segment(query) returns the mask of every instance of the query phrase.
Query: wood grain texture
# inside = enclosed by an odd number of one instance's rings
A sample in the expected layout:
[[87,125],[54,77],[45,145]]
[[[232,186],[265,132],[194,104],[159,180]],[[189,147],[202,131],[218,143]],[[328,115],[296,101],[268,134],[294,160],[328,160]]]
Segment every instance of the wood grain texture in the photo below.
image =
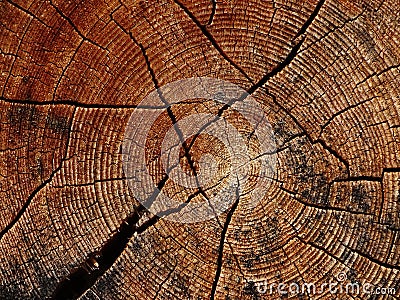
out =
[[[241,1],[237,0],[205,1],[177,0],[0,0],[0,299],[279,299],[282,295],[259,294],[253,287],[254,282],[266,280],[270,283],[326,283],[343,271],[349,282],[367,282],[376,286],[396,288],[395,295],[332,295],[328,293],[291,295],[292,299],[400,299],[400,4],[399,0]],[[276,175],[259,205],[250,211],[240,200],[216,219],[193,224],[171,222],[148,213],[129,189],[123,170],[121,151],[126,125],[131,114],[147,94],[171,82],[185,78],[206,76],[232,82],[249,92],[265,111],[276,137],[278,162]],[[193,101],[166,112],[152,130],[150,148],[160,143],[160,135],[186,114],[210,111],[217,114],[220,108],[204,101]],[[196,162],[207,147],[218,143],[203,136],[188,154]],[[225,152],[216,149],[208,151],[224,160]],[[237,122],[237,127],[250,134],[244,122]],[[186,168],[194,167],[190,158],[186,157]],[[168,183],[161,188],[172,189]]]

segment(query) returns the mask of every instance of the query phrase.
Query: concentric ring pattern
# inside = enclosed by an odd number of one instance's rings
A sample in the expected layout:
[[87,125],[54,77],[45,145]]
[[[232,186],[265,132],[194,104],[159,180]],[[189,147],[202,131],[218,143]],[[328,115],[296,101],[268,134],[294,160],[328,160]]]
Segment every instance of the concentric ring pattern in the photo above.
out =
[[[223,0],[219,1],[81,0],[2,0],[0,9],[0,299],[280,299],[399,299],[400,293],[400,5],[399,0],[381,1],[320,0],[302,1]],[[210,96],[194,94],[179,102],[142,103],[151,94],[161,101],[171,85],[191,78],[210,79],[237,87],[255,102],[250,109],[240,105],[246,97],[232,102],[220,101],[218,91]],[[369,284],[375,288],[393,288],[394,295],[348,294],[333,295],[328,291],[285,294],[257,289],[260,285],[313,283],[317,286],[331,282],[346,284]],[[164,203],[150,212],[137,190],[150,183],[171,199],[190,203],[189,219],[168,219]],[[222,190],[233,197],[221,211],[201,220],[190,214]],[[130,167],[144,166],[148,178],[132,184],[136,177],[125,167],[127,128],[130,149],[141,146],[140,159]],[[192,126],[215,122],[213,129],[200,132]],[[177,166],[178,174],[165,171],[170,165]]]

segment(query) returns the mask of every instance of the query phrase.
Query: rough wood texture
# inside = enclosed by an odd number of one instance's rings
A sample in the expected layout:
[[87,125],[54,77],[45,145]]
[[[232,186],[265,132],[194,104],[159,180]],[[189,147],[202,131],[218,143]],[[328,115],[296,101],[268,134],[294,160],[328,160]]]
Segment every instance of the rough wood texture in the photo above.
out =
[[[38,0],[1,0],[0,5],[0,286],[0,299],[277,299],[284,296],[258,293],[253,284],[266,280],[270,283],[322,283],[334,280],[337,274],[346,273],[346,282],[367,282],[377,286],[396,288],[396,295],[332,295],[327,292],[320,295],[289,295],[295,299],[399,299],[400,293],[400,2],[396,0],[245,1],[231,0],[212,1]],[[247,210],[240,201],[216,219],[194,224],[180,224],[149,215],[134,197],[125,180],[121,159],[121,147],[127,122],[136,105],[153,90],[173,81],[196,76],[214,77],[235,83],[250,93],[266,111],[276,137],[278,162],[276,175],[261,204],[253,210]],[[177,109],[160,121],[160,132],[165,132],[171,125],[171,115],[209,108],[205,103],[194,103]],[[209,142],[200,140],[189,154],[196,158]]]

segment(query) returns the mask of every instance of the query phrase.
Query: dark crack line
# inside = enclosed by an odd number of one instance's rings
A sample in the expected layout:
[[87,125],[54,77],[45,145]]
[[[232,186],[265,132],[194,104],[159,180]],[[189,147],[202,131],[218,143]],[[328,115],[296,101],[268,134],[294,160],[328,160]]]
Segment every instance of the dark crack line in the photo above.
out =
[[[214,209],[208,197],[205,192],[202,188],[198,180],[197,173],[195,166],[195,163],[192,158],[190,154],[190,149],[184,139],[184,135],[180,128],[176,125],[178,121],[175,116],[169,103],[165,98],[161,90],[160,91],[160,86],[154,71],[151,65],[150,60],[147,54],[145,47],[134,38],[133,34],[130,31],[128,34],[134,43],[139,47],[146,62],[147,68],[149,72],[153,82],[155,88],[156,88],[158,95],[160,99],[167,107],[167,113],[172,123],[175,131],[180,140],[181,144],[184,149],[184,154],[192,171],[193,171],[197,186],[200,192],[203,196],[208,202],[210,206]],[[117,24],[123,31],[123,27],[117,23]],[[184,205],[188,205],[185,202]]]
[[38,186],[28,197],[24,204],[18,212],[14,218],[0,233],[0,241],[8,231],[12,229],[14,226],[21,218],[24,214],[34,198],[49,184],[51,183],[54,177],[62,168],[65,161],[68,160],[67,156],[69,148],[70,137],[72,129],[72,126],[76,110],[75,108],[72,114],[67,137],[64,156],[60,163],[60,164],[57,168],[53,170],[49,177]]
[[350,176],[350,166],[348,162],[336,151],[331,148],[331,147],[327,145],[325,141],[319,138],[315,140],[313,140],[309,133],[308,134],[306,130],[304,127],[296,118],[293,114],[281,104],[278,102],[275,95],[271,94],[268,89],[265,88],[266,91],[268,95],[272,98],[274,103],[290,117],[294,122],[302,131],[310,142],[314,145],[315,144],[319,144],[326,150],[341,162],[346,168],[347,174],[349,178]]
[[359,106],[371,101],[379,97],[380,96],[374,96],[372,97],[367,99],[359,102],[355,104],[351,105],[350,105],[339,111],[335,113],[321,126],[321,130],[320,135],[321,136],[324,130],[335,118],[344,113],[358,107]]
[[350,268],[345,262],[343,259],[341,259],[328,251],[324,248],[320,246],[313,242],[304,240],[304,238],[303,238],[298,235],[296,237],[299,241],[305,245],[311,246],[311,247],[321,251],[322,252],[332,258],[336,261],[339,262],[345,266],[349,268]]
[[85,36],[77,27],[68,16],[65,15],[52,1],[53,0],[49,0],[50,5],[54,8],[59,15],[71,25],[74,30],[83,40],[87,41],[103,50],[108,52],[108,50],[107,49],[96,42]]
[[163,287],[163,286],[168,280],[176,269],[176,268],[178,264],[176,261],[172,269],[169,271],[165,279],[160,283],[156,292],[152,300],[156,300]]
[[[229,103],[225,104],[218,112],[217,116],[215,118],[204,125],[199,129],[199,134],[201,133],[209,126],[221,117],[225,110],[226,110],[236,102],[245,100],[248,96],[253,94],[256,90],[260,88],[268,82],[269,80],[280,72],[293,61],[301,46],[304,41],[305,37],[303,37],[292,49],[289,53],[287,57],[272,70],[262,77],[257,83],[252,85],[243,95],[236,99],[232,99]],[[290,115],[287,109],[284,108],[280,105],[278,105],[280,108]],[[276,100],[276,98],[267,91],[270,96]],[[300,125],[299,127],[305,132],[304,128]],[[193,139],[189,148],[193,145],[194,141]],[[299,124],[296,119],[296,124]]]
[[398,234],[398,232],[393,232],[392,237],[390,241],[390,242],[386,258],[385,259],[385,263],[388,263],[391,254]]
[[[382,225],[385,225],[382,219],[382,214],[384,209],[385,197],[385,186],[382,177],[382,181],[378,184],[380,184],[380,190],[381,188],[380,194],[381,198],[380,201],[379,210],[378,219],[378,223],[382,223]],[[384,173],[381,175],[384,176]]]
[[[294,235],[281,247],[282,249],[282,251],[284,251],[283,247],[289,244],[289,242],[290,242],[295,239],[299,240],[300,242],[306,245],[311,245],[309,246],[313,247],[313,245],[308,244],[313,242],[309,242],[305,241],[303,237],[301,235],[303,234],[292,224],[295,224],[297,222],[297,218],[293,223],[289,222],[290,216],[287,212],[286,210],[281,210],[287,215],[285,216],[289,217],[284,219],[294,231]],[[321,247],[322,249],[317,248],[329,256],[333,258],[337,261],[338,261],[343,265],[350,269],[352,267],[347,264],[346,264],[345,260],[340,259],[331,254]]]
[[14,59],[18,58],[22,58],[21,57],[14,53],[3,52],[1,48],[0,51],[0,55],[9,56],[14,57]]
[[174,0],[174,1],[187,15],[196,25],[202,32],[204,36],[208,39],[213,46],[220,54],[223,58],[227,61],[236,69],[251,83],[253,83],[253,81],[241,67],[229,57],[219,45],[211,33],[207,30],[206,26],[201,24],[199,21],[187,7],[182,3],[178,0]]
[[123,181],[129,179],[133,179],[133,176],[132,178],[126,177],[119,177],[117,178],[99,179],[97,179],[91,182],[76,184],[69,184],[57,185],[53,185],[54,188],[58,188],[63,189],[61,188],[76,187],[82,187],[93,186],[97,184],[98,183],[112,182],[119,181]]
[[294,40],[300,39],[291,50],[285,59],[280,63],[271,71],[267,74],[257,83],[251,87],[248,91],[249,94],[251,94],[259,88],[266,84],[269,80],[280,72],[292,62],[298,53],[300,48],[302,45],[306,37],[303,36],[306,32],[308,28],[316,17],[318,13],[325,1],[326,0],[320,0],[313,12],[308,19],[303,25],[295,37]]
[[382,177],[370,176],[351,176],[346,178],[342,178],[334,179],[332,182],[332,183],[337,182],[344,182],[361,181],[365,181],[378,182],[382,182]]
[[383,168],[382,171],[381,176],[371,176],[367,175],[355,176],[351,176],[347,178],[343,178],[335,179],[331,182],[340,182],[359,181],[369,181],[382,183],[383,182],[384,174],[387,173],[395,173],[400,172],[400,167],[396,168],[397,167],[393,168]]
[[[23,11],[32,17],[32,18],[26,26],[26,28],[21,37],[16,50],[16,57],[14,58],[12,63],[9,69],[9,72],[6,79],[3,87],[1,96],[3,97],[9,82],[10,77],[13,76],[12,73],[13,69],[18,57],[18,52],[19,52],[24,39],[32,23],[32,20],[36,20],[41,21],[37,19],[37,17],[32,14],[13,2],[9,0],[6,0],[12,5]],[[48,27],[45,23],[44,25]]]
[[117,233],[112,236],[105,244],[99,252],[90,254],[87,260],[79,267],[74,270],[58,284],[51,298],[52,300],[71,299],[77,299],[93,286],[98,279],[111,267],[122,253],[129,241],[137,230],[137,224],[145,210],[145,208],[140,205],[135,212],[128,217],[121,225],[118,229]]
[[47,179],[40,184],[29,196],[26,201],[12,221],[0,232],[0,241],[6,233],[12,228],[14,227],[14,226],[21,218],[22,217],[34,198],[35,198],[37,194],[51,182],[56,173],[60,171],[62,164],[60,164],[50,175]]
[[62,72],[59,77],[53,91],[52,101],[54,101],[57,93],[57,91],[65,74],[70,66],[74,60],[79,50],[83,44],[84,43],[84,39],[83,38],[75,50],[73,54],[69,60],[67,64],[63,69]]
[[369,80],[370,79],[374,77],[379,77],[383,74],[393,70],[400,68],[400,64],[398,64],[396,65],[388,66],[388,67],[378,72],[373,72],[373,73],[369,75],[361,81],[356,84],[357,87],[362,84]]
[[[189,147],[184,139],[184,136],[180,128],[176,125],[178,120],[176,118],[169,103],[165,98],[160,88],[159,82],[151,65],[150,60],[147,54],[146,48],[140,43],[136,39],[131,32],[127,32],[115,19],[114,21],[122,31],[129,35],[132,41],[139,47],[146,62],[147,68],[157,92],[160,99],[166,106],[167,113],[173,125],[175,131],[180,140],[181,144],[184,149],[184,156],[187,160],[190,168],[193,172],[197,187],[201,195],[206,199],[208,203],[215,213],[215,209],[206,193],[199,183],[198,176],[195,166],[195,163],[192,158],[190,154],[190,150],[193,144],[196,139],[196,136],[192,141]],[[187,201],[178,207],[179,211],[185,207],[188,203]],[[154,196],[157,197],[158,194]]]
[[350,166],[349,162],[342,157],[339,153],[326,144],[326,142],[320,138],[314,141],[313,142],[311,138],[309,135],[309,138],[313,145],[314,144],[318,143],[319,144],[326,150],[341,162],[346,168],[347,173],[349,176],[350,172]]
[[[350,269],[353,268],[344,262],[346,261],[342,259],[341,259],[326,249],[321,246],[317,245],[315,242],[307,241],[302,238],[299,236],[297,236],[297,239],[305,245],[311,246],[311,247],[320,251],[326,255],[341,263],[343,265]],[[399,270],[400,268],[399,266],[395,265],[391,265],[384,263],[381,262],[371,257],[368,257],[362,254],[355,250],[348,247],[342,243],[340,242],[341,245],[347,249],[372,262],[383,268]],[[351,265],[354,265],[354,261],[353,264]]]
[[188,246],[190,247],[188,242],[185,244],[184,244],[177,240],[176,236],[172,236],[170,233],[169,235],[164,237],[165,241],[166,239],[170,239],[185,251],[197,259],[198,261],[202,263],[207,264],[207,261],[203,260],[205,259],[201,257],[197,254],[188,248]]
[[340,242],[345,248],[351,251],[368,260],[373,263],[385,268],[389,269],[400,270],[400,265],[396,265],[390,264],[386,262],[383,262],[373,257],[372,256],[357,249],[354,249]]
[[44,101],[16,99],[11,99],[0,96],[0,100],[7,103],[16,104],[30,105],[41,106],[52,106],[63,105],[76,107],[88,109],[133,109],[137,108],[148,109],[165,109],[167,106],[149,106],[127,105],[104,104],[88,103],[84,103],[73,100],[63,99],[65,100],[48,101]]
[[288,194],[293,196],[293,200],[294,199],[306,207],[320,209],[318,210],[331,211],[344,213],[348,213],[354,215],[361,215],[373,217],[375,215],[357,211],[350,211],[346,209],[333,206],[324,206],[308,202],[304,200],[303,199],[300,194],[297,193],[293,191],[287,189],[281,186],[280,185],[280,189]]
[[[221,273],[222,269],[223,261],[223,253],[226,236],[228,229],[230,223],[233,215],[237,208],[239,204],[240,196],[238,188],[236,191],[236,199],[234,203],[229,211],[227,215],[221,235],[220,242],[218,250],[219,250],[217,261],[217,267],[214,280],[213,283],[210,296],[210,300],[214,300],[216,291]],[[238,187],[239,189],[239,180],[237,177]]]
[[[383,267],[389,269],[400,270],[400,266],[396,265],[389,264],[378,260],[367,254],[361,252],[361,251],[354,249],[351,248],[341,242],[340,243],[341,245],[352,252],[357,254],[367,260],[381,267]],[[303,244],[308,245],[323,252],[325,254],[331,257],[342,264],[347,266],[347,264],[341,259],[326,249],[321,246],[320,246],[314,242],[305,240],[299,236],[296,237],[303,243]]]
[[[141,234],[159,221],[161,217],[179,211],[189,203],[197,194],[202,194],[209,202],[209,200],[203,189],[199,188],[199,191],[188,197],[187,201],[175,209],[171,209],[158,215],[152,217],[140,226],[137,225],[146,209],[146,207],[150,207],[152,202],[156,199],[168,180],[167,174],[158,184],[152,195],[147,199],[143,205],[139,204],[136,211],[127,218],[121,225],[117,231],[105,244],[99,252],[90,254],[88,259],[79,267],[75,269],[72,273],[61,281],[54,292],[51,299],[77,299],[90,289],[95,283],[116,261],[120,256],[128,244],[134,234]],[[159,83],[151,66],[149,58],[143,45],[138,42],[131,33],[126,31],[116,22],[116,23],[125,33],[129,35],[133,42],[139,47],[146,62],[147,67],[160,98],[166,105],[169,116],[174,125],[177,121],[170,107],[159,89]],[[196,172],[190,154],[187,158],[193,171]],[[96,262],[97,267],[93,270],[90,266],[93,258]],[[184,144],[182,133],[178,129],[177,133]],[[189,153],[187,148],[185,148],[185,152]]]
[[[297,265],[296,262],[291,260],[284,248],[285,248],[284,246],[285,246],[289,243],[286,243],[283,247],[282,246],[282,251],[284,255],[285,255],[287,260],[289,261],[291,265],[293,265],[302,281],[303,284],[307,283],[307,282],[304,278]],[[311,297],[309,293],[308,289],[305,289],[305,294],[307,295],[307,299],[311,299]],[[302,297],[301,299],[303,299]]]
[[[69,17],[68,17],[56,6],[55,6],[51,0],[49,0],[50,5],[54,8],[59,15],[70,24],[78,35],[85,41],[89,42],[98,47],[108,52],[108,50],[94,41],[88,38],[82,34],[82,33],[76,26]],[[16,3],[10,0],[5,0],[20,10],[24,12],[39,22],[46,27],[50,28],[50,26],[45,23],[33,13],[26,9],[25,9]]]
[[350,19],[346,20],[344,20],[342,24],[339,26],[337,26],[328,31],[317,40],[312,42],[301,50],[299,53],[305,52],[308,49],[317,43],[328,37],[331,34],[340,29],[342,29],[347,25],[355,21],[362,16],[365,11],[362,11],[361,13]]
[[[141,214],[146,210],[144,206],[140,205],[135,213],[130,216],[123,222],[115,235],[107,242],[96,256],[98,266],[96,270],[88,271],[86,267],[93,257],[89,257],[87,261],[61,282],[54,293],[52,299],[75,299],[91,288],[94,284],[116,261],[128,244],[129,241],[135,233],[140,234],[158,222],[160,216],[155,216],[150,219],[139,227],[136,225],[141,218]],[[227,231],[233,214],[238,206],[240,197],[237,194],[237,198],[227,215],[221,236],[216,272],[211,293],[211,299],[214,299],[215,294],[222,268],[223,250]],[[251,82],[253,82],[245,72],[223,52],[210,33],[206,30],[205,26],[201,25],[191,12],[182,4],[176,0],[175,3],[179,5],[199,28],[224,58],[234,66]],[[267,82],[270,78],[278,73],[292,61],[296,55],[304,40],[304,36],[300,41],[291,51],[286,59],[249,89],[250,94]],[[146,62],[147,67],[156,88],[159,89],[158,81],[150,64],[150,61],[146,53],[146,49],[134,38],[131,32],[129,33],[114,20],[119,27],[124,31],[141,50]],[[157,190],[160,191],[165,186],[168,176],[165,176],[158,185]],[[218,118],[229,107],[232,103],[228,103],[218,111]],[[191,148],[195,139],[193,139],[189,147],[185,147],[185,157]],[[156,198],[159,192],[155,191],[149,200]],[[248,95],[244,95],[238,99],[234,99],[232,102],[245,99]],[[172,121],[176,118],[170,112],[169,114]],[[163,96],[159,93],[161,100],[163,100]]]
[[[91,254],[80,266],[75,269],[59,283],[50,299],[54,300],[71,299],[77,299],[89,290],[96,282],[102,276],[106,273],[117,260],[127,246],[132,237],[136,234],[141,234],[154,225],[164,216],[179,211],[180,207],[167,211],[162,214],[153,216],[148,220],[138,227],[138,224],[144,214],[147,210],[144,205],[139,204],[133,213],[125,219],[115,233],[104,245],[99,251]],[[165,186],[168,176],[165,176],[158,184],[155,193],[149,199],[151,202]],[[201,192],[196,192],[188,198],[187,203]],[[93,259],[96,263],[97,267],[93,268]]]
[[[299,49],[304,41],[303,37],[298,43],[290,52],[288,56],[272,70],[260,79],[257,83],[253,85],[245,92],[241,96],[236,99],[233,99],[223,106],[218,112],[216,117],[212,120],[205,124],[198,130],[198,134],[200,134],[213,123],[219,119],[225,111],[231,107],[234,103],[245,100],[248,96],[253,94],[256,90],[260,88],[269,81],[272,77],[276,75],[292,62],[296,55]],[[280,108],[290,115],[287,109],[277,103]],[[194,138],[189,146],[189,150],[193,145],[195,139]],[[301,126],[298,127],[305,132],[304,128]],[[295,120],[296,124],[300,125],[297,120]],[[268,93],[268,94],[276,100],[277,99]]]
[[[295,38],[301,37],[300,41],[293,47],[286,59],[276,66],[272,71],[267,74],[256,84],[251,87],[248,91],[249,94],[251,94],[259,88],[263,87],[269,80],[280,72],[293,61],[297,54],[305,39],[304,35],[311,24],[316,17],[321,8],[325,1],[325,0],[318,1],[319,2],[311,15],[299,31]],[[297,119],[290,113],[291,112],[278,102],[275,95],[271,94],[269,90],[265,86],[265,90],[269,96],[273,99],[273,102],[291,118],[300,129],[301,129],[312,144],[318,143],[326,150],[338,159],[338,160],[345,165],[348,175],[349,173],[349,164],[346,160],[342,158],[340,154],[327,145],[325,141],[318,139],[314,141]]]
[[302,35],[306,33],[307,30],[312,23],[314,21],[323,5],[325,2],[325,0],[320,0],[317,4],[314,10],[310,16],[307,20],[303,25],[297,34],[296,34],[294,39],[296,39]]
[[29,10],[25,9],[18,4],[10,0],[5,0],[9,3],[20,10],[27,14],[31,17],[36,20],[43,25],[48,28],[50,28],[50,26],[45,23],[35,15],[31,12]]
[[[383,173],[395,173],[400,172],[400,167],[395,168],[397,167],[393,168],[385,168],[383,169]],[[382,176],[383,178],[383,175]]]
[[212,4],[212,9],[207,25],[212,25],[214,17],[215,17],[216,10],[216,6],[217,4],[216,0],[210,0]]
[[276,14],[278,10],[279,9],[275,7],[275,3],[273,2],[272,1],[273,7],[273,12],[269,25],[269,29],[267,33],[268,40],[271,36],[271,32],[273,28],[273,25]]
[[300,40],[291,50],[286,58],[280,63],[272,70],[261,78],[257,83],[248,89],[248,93],[251,95],[252,94],[259,88],[260,88],[268,82],[271,78],[275,76],[280,72],[292,62],[296,56],[299,50],[305,39],[305,37],[304,37],[300,39]]

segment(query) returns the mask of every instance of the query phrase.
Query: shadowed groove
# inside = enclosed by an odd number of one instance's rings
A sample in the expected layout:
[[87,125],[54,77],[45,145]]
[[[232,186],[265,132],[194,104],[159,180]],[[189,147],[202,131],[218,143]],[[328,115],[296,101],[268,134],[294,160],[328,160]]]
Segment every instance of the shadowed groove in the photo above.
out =
[[[399,259],[398,181],[400,172],[396,140],[399,134],[398,89],[395,82],[398,69],[398,29],[394,28],[400,12],[394,3],[381,1],[316,0],[312,2],[271,3],[206,0],[203,4],[178,0],[153,3],[147,1],[81,2],[54,1],[30,5],[6,0],[3,26],[10,39],[0,41],[5,65],[3,93],[0,100],[4,107],[16,105],[58,111],[62,109],[81,109],[83,117],[71,120],[67,142],[77,161],[65,157],[63,149],[49,160],[57,160],[21,201],[22,209],[0,234],[3,272],[0,298],[13,299],[107,299],[115,297],[123,299],[178,299],[199,297],[205,299],[262,299],[262,295],[246,293],[262,277],[287,282],[289,277],[304,282],[314,279],[316,272],[329,277],[338,268],[358,273],[352,280],[368,280],[375,284],[398,285]],[[206,198],[217,190],[219,182],[210,189],[199,189],[189,194],[173,187],[167,191],[182,197],[176,208],[167,209],[156,216],[149,215],[146,208],[167,185],[168,177],[161,173],[153,184],[158,187],[142,206],[130,195],[125,195],[125,180],[132,180],[120,170],[121,142],[126,114],[139,107],[124,96],[159,89],[159,84],[193,76],[214,76],[224,80],[236,74],[248,91],[227,104],[218,105],[196,101],[184,103],[191,112],[212,111],[219,117],[236,117],[231,105],[256,93],[257,101],[268,108],[268,117],[279,146],[277,150],[260,154],[255,159],[267,159],[270,154],[279,154],[279,168],[262,206],[247,210],[238,197],[221,218],[208,224],[183,225],[161,221],[162,217],[179,212],[188,202]],[[52,142],[37,140],[18,123],[11,124],[6,115],[0,124],[4,126],[0,156],[2,196],[9,197],[8,184],[24,185],[11,177],[29,169],[37,154],[46,153]],[[183,128],[175,127],[186,169],[195,174],[196,138],[183,142]],[[171,107],[159,91],[163,105],[139,108],[166,110],[160,120],[166,126],[181,119],[178,105]],[[25,221],[37,225],[41,232],[32,232],[24,233]],[[148,143],[159,143],[161,138],[156,127]],[[47,208],[50,219],[31,213]],[[207,140],[199,139],[199,154],[208,147]],[[13,24],[12,12],[27,21]],[[27,164],[21,143],[29,143]],[[56,99],[59,95],[76,92],[71,99]],[[60,59],[55,49],[64,49],[69,54]],[[97,99],[88,93],[97,88],[102,89]],[[68,44],[64,35],[72,34],[74,45]],[[363,187],[366,191],[354,194],[355,187]],[[91,43],[104,50],[93,52]],[[248,123],[243,123],[243,129],[247,138]],[[42,29],[55,31],[40,36]],[[136,76],[147,76],[145,80],[135,81]],[[76,49],[79,43],[90,51]],[[223,161],[225,151],[216,155]],[[302,298],[309,299],[314,296],[302,294]],[[88,64],[91,71],[83,71]]]

